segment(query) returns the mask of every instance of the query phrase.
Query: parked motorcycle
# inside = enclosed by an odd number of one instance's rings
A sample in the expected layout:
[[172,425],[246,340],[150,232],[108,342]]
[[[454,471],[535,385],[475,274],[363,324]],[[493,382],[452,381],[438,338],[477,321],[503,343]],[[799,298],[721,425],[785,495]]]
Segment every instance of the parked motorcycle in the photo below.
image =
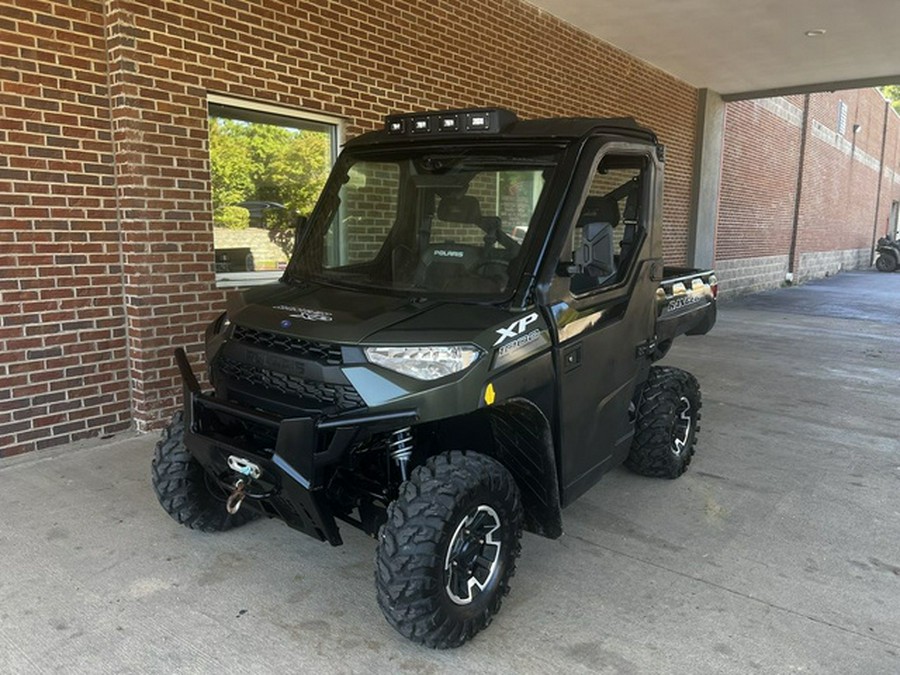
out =
[[883,237],[878,240],[876,249],[878,254],[875,264],[877,270],[881,272],[893,272],[900,267],[900,241],[887,237]]

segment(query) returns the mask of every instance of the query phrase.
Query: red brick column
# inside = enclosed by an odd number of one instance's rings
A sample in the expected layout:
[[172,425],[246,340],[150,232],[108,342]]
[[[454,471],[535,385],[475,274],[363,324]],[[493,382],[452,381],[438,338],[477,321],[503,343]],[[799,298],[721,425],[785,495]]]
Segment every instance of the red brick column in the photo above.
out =
[[[200,367],[203,328],[223,307],[225,294],[216,290],[208,167],[206,90],[175,61],[188,55],[176,51],[182,40],[168,37],[167,26],[150,19],[151,8],[122,0],[108,0],[106,32],[110,66],[110,95],[123,268],[124,308],[127,320],[128,359],[132,385],[132,410],[135,427],[141,431],[159,427],[180,402],[181,384],[172,356],[175,347],[184,347]],[[159,10],[164,20],[175,18]]]
[[129,426],[129,384],[127,376],[121,257],[117,227],[102,3],[88,0],[80,3],[19,1],[0,10],[0,456],[66,443],[90,436],[115,433]]

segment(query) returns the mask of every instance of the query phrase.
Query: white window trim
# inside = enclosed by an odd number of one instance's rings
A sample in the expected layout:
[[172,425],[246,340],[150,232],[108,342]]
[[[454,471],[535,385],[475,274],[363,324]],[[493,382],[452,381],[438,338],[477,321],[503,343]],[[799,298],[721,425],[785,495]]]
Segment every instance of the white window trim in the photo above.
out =
[[216,284],[217,288],[241,288],[276,283],[283,276],[283,270],[270,270],[266,271],[236,272],[216,272]]
[[330,116],[300,108],[293,108],[257,101],[233,97],[209,92],[207,96],[207,103],[271,114],[283,117],[294,118],[336,126],[336,139],[337,147],[342,146],[347,119]]

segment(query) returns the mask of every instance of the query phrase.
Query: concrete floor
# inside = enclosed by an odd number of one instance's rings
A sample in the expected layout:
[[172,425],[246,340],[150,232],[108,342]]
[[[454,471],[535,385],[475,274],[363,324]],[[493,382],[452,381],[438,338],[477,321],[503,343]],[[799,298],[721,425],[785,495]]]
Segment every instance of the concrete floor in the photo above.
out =
[[850,273],[805,286],[761,294],[723,305],[717,329],[707,337],[682,339],[665,361],[692,370],[702,383],[705,407],[697,459],[688,474],[676,482],[645,479],[617,469],[563,514],[567,535],[555,542],[527,534],[513,589],[493,625],[465,648],[437,653],[407,643],[386,624],[375,605],[372,575],[373,541],[347,527],[341,549],[319,544],[271,520],[221,536],[200,535],[178,526],[158,507],[149,485],[149,463],[155,438],[133,436],[0,460],[0,671],[12,673],[384,672],[749,673],[898,673],[900,665],[900,274]]

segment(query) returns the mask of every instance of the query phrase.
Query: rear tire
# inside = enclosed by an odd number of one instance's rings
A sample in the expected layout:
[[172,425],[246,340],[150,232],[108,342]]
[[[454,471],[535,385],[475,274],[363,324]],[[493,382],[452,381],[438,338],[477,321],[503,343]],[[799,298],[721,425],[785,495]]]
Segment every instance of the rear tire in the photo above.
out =
[[388,508],[387,521],[379,531],[375,576],[378,603],[388,622],[399,632],[414,642],[438,649],[458,647],[487,626],[500,608],[502,599],[508,592],[520,548],[523,519],[519,490],[508,470],[498,462],[484,455],[454,451],[433,457],[413,471],[408,481],[401,486],[400,495]]
[[651,367],[648,378],[643,388],[637,410],[635,434],[626,464],[632,471],[645,476],[669,478],[677,478],[687,470],[694,453],[700,418],[701,396],[697,380],[688,372],[672,367]]
[[875,266],[878,271],[890,273],[895,271],[898,266],[897,259],[893,256],[884,254],[880,254],[876,260]]
[[163,430],[161,440],[157,443],[152,466],[152,483],[154,491],[164,510],[177,522],[189,528],[206,532],[220,532],[242,525],[257,517],[257,513],[245,507],[232,516],[226,511],[225,504],[227,494],[209,478],[203,468],[185,447],[183,412],[179,411],[174,416],[170,424]]

